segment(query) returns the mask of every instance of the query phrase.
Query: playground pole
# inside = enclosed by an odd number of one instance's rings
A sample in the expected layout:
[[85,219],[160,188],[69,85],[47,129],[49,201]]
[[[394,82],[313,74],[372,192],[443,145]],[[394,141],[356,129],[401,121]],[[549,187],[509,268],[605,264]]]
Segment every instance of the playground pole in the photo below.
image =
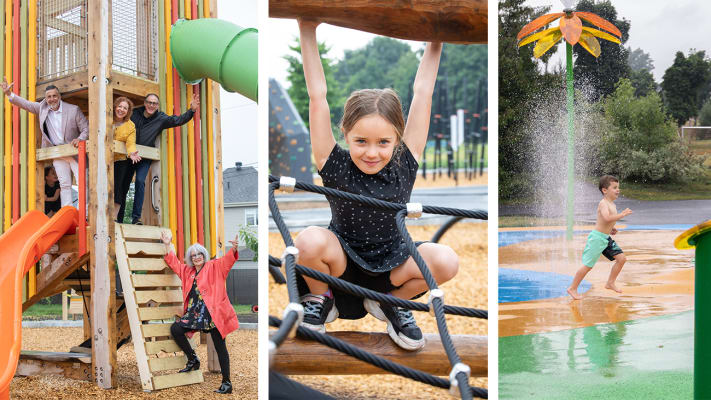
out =
[[707,338],[711,331],[711,315],[706,308],[711,304],[711,219],[686,231],[676,238],[674,244],[677,249],[688,249],[695,248],[695,270],[694,339],[694,399],[706,399],[711,398],[711,370],[708,366],[708,358],[711,354],[711,343]]
[[566,219],[566,238],[571,241],[573,236],[574,212],[574,147],[573,143],[574,139],[574,99],[573,76],[572,49],[572,45],[566,42],[566,58],[567,64],[566,68],[567,76],[567,101],[568,123],[568,142],[567,171],[567,199],[566,204],[567,208]]

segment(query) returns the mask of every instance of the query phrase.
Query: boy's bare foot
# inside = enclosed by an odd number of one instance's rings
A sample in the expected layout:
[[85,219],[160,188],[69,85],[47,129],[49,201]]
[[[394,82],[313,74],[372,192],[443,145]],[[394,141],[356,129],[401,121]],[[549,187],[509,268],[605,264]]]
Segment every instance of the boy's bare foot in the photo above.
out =
[[583,299],[582,298],[582,297],[575,289],[574,291],[571,287],[567,288],[567,293],[575,300]]
[[617,287],[614,283],[610,283],[608,282],[605,286],[605,288],[612,290],[618,293],[622,293],[622,290]]

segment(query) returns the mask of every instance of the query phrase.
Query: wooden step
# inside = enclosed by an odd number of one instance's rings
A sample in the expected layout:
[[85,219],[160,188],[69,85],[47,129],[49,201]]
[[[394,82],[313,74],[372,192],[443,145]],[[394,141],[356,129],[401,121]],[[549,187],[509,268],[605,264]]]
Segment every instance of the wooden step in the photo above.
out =
[[201,370],[193,371],[185,373],[176,373],[167,375],[153,376],[153,385],[155,390],[163,389],[173,387],[205,382]]
[[65,256],[66,253],[61,255],[47,268],[43,269],[38,275],[37,282],[37,290],[34,296],[27,300],[23,304],[23,312],[40,300],[54,294],[66,289],[68,286],[63,283],[64,279],[77,269],[89,261],[89,252],[78,258],[78,253],[71,253]]

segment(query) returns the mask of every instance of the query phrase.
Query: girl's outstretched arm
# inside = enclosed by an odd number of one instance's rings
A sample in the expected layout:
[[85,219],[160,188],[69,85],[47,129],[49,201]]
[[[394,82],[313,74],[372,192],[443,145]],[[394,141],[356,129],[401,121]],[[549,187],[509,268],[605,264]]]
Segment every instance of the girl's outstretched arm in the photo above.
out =
[[318,22],[312,21],[299,20],[301,51],[306,85],[309,97],[309,114],[310,136],[313,156],[318,170],[322,169],[336,143],[331,129],[330,110],[327,101],[327,85],[322,63],[319,54],[316,33]]
[[442,47],[442,43],[428,43],[426,47],[415,78],[413,90],[413,98],[410,107],[403,137],[405,143],[416,160],[420,159],[427,141],[433,92],[436,80]]

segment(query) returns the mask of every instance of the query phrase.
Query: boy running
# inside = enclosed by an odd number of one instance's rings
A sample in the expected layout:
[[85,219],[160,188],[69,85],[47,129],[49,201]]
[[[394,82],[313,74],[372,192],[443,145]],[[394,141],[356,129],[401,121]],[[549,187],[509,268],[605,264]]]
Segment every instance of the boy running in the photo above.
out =
[[583,298],[577,291],[578,286],[597,261],[601,254],[611,261],[615,261],[606,284],[605,288],[621,293],[622,291],[615,285],[615,281],[626,261],[626,257],[620,248],[610,236],[618,233],[614,226],[617,221],[633,213],[628,207],[619,214],[614,203],[620,192],[618,179],[610,175],[604,175],[599,182],[599,189],[603,195],[603,199],[598,203],[596,225],[594,230],[589,234],[582,256],[583,266],[577,271],[572,283],[567,289],[568,294],[575,300]]

